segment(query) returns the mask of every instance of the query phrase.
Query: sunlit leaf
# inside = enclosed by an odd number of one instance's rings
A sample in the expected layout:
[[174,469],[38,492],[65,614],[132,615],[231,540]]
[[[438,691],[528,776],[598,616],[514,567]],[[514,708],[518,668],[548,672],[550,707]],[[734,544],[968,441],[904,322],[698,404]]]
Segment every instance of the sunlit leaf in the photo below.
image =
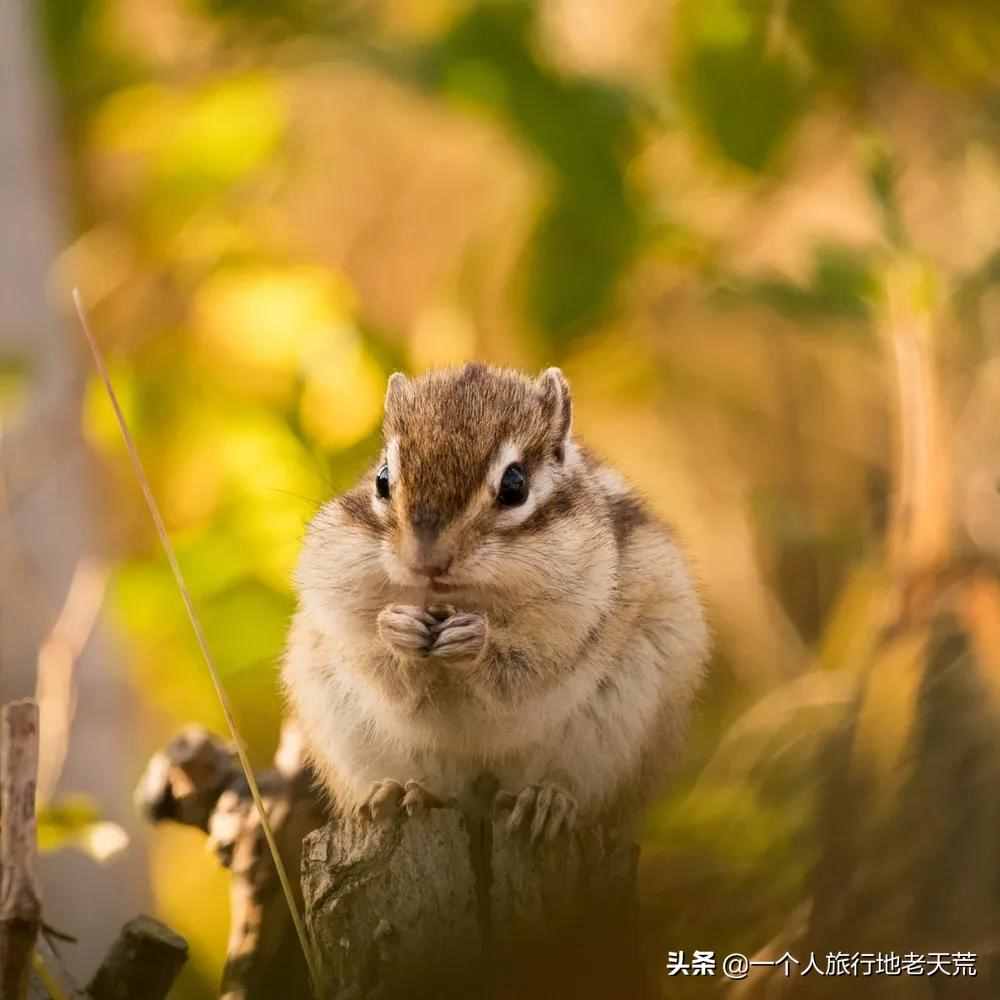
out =
[[217,663],[222,673],[229,673],[260,665],[265,667],[275,662],[283,647],[293,605],[290,597],[252,581],[244,581],[225,591],[202,606],[202,619]]
[[159,478],[163,483],[161,494],[164,512],[170,525],[187,528],[201,524],[221,510],[231,511],[239,506],[253,506],[263,511],[291,496],[299,505],[308,505],[322,493],[323,486],[318,470],[302,443],[279,412],[237,404],[226,407],[217,399],[172,422],[172,431],[160,454]]
[[179,108],[171,128],[162,130],[162,143],[156,153],[154,167],[161,184],[181,184],[196,187],[227,184],[257,168],[273,154],[282,136],[285,125],[284,107],[278,82],[263,74],[254,73],[222,80],[193,95]]
[[371,433],[380,424],[385,390],[385,373],[359,342],[350,349],[317,353],[307,368],[305,385],[300,406],[300,415],[304,429],[322,446],[336,449],[349,447]]
[[104,154],[128,154],[138,156],[149,156],[161,148],[165,137],[165,126],[173,123],[182,111],[184,100],[180,92],[159,84],[145,83],[116,90],[100,106],[91,123],[90,138],[93,146]]
[[335,357],[341,349],[353,349],[358,337],[350,319],[356,303],[349,287],[332,272],[314,267],[251,267],[223,268],[201,286],[193,304],[195,344],[207,363],[215,366],[215,375],[243,393],[266,399],[286,399],[305,368],[317,354]]
[[37,822],[39,851],[45,852],[68,848],[74,848],[82,851],[98,861],[106,861],[126,848],[129,842],[128,834],[117,824],[101,820],[96,806],[87,796],[74,795],[49,804],[39,811]]

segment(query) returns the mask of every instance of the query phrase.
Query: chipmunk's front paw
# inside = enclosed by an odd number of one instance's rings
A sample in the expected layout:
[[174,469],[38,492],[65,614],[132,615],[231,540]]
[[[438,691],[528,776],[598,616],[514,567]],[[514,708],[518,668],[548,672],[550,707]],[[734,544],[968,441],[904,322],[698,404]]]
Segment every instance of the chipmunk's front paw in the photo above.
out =
[[374,783],[357,810],[360,816],[375,822],[388,822],[394,820],[403,812],[412,816],[431,808],[441,807],[444,803],[415,780],[409,780],[404,785],[393,779],[384,779]]
[[574,796],[559,785],[552,784],[528,785],[517,795],[502,790],[498,792],[494,802],[494,810],[498,814],[511,810],[506,824],[508,832],[515,833],[519,830],[528,831],[533,845],[543,839],[548,842],[553,842],[560,833],[569,834],[575,827],[579,805]]
[[430,649],[435,636],[431,629],[439,624],[437,619],[423,608],[403,605],[388,605],[379,614],[376,621],[378,635],[393,651],[402,656],[411,657],[425,655]]
[[430,650],[432,656],[450,660],[474,659],[480,655],[485,647],[488,637],[488,624],[484,615],[458,611],[430,628],[435,634]]

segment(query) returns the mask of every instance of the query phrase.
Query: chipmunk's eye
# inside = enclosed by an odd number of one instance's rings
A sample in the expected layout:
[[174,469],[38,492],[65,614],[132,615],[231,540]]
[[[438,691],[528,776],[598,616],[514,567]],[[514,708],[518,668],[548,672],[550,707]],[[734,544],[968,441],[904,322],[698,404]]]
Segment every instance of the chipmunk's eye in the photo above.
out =
[[375,480],[376,491],[379,497],[383,499],[388,499],[390,495],[389,471],[387,465],[383,465],[377,472]]
[[527,498],[528,492],[528,484],[523,466],[519,463],[513,463],[507,467],[502,476],[498,492],[498,502],[503,506],[513,507],[523,504]]

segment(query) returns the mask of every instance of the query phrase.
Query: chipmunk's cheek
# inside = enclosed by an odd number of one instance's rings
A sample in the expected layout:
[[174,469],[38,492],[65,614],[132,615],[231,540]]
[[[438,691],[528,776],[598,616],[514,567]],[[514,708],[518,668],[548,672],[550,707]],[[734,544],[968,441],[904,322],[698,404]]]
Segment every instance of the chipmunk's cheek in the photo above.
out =
[[397,552],[392,542],[390,541],[383,544],[380,556],[380,564],[386,576],[392,584],[404,587],[418,587],[420,582],[408,568]]

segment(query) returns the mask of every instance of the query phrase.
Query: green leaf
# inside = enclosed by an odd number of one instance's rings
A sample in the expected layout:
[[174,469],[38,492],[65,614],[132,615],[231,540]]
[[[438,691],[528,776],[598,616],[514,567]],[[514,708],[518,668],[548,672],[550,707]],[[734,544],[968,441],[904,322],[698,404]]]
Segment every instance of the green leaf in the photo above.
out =
[[768,22],[771,6],[752,0],[685,0],[679,14],[681,45],[677,60],[676,81],[680,97],[697,129],[718,153],[728,160],[757,173],[767,168],[803,111],[807,89],[804,75],[783,48],[768,43]]
[[276,81],[264,75],[254,73],[222,80],[193,95],[179,111],[156,157],[155,168],[160,185],[197,191],[224,187],[264,164],[276,149],[284,132],[285,120],[284,106]]
[[640,248],[645,205],[641,194],[631,186],[626,172],[638,145],[637,100],[618,87],[559,71],[541,60],[535,38],[535,5],[521,0],[498,0],[475,5],[437,41],[410,54],[410,80],[447,95],[459,105],[494,115],[545,168],[550,190],[523,261],[522,286],[528,313],[554,346],[560,346],[600,320],[613,308],[616,287]]
[[807,285],[798,284],[778,275],[765,275],[758,278],[732,280],[719,291],[721,300],[748,300],[766,305],[791,318],[799,320],[868,319],[877,286],[871,253],[840,245],[821,243],[814,248],[812,274]]

